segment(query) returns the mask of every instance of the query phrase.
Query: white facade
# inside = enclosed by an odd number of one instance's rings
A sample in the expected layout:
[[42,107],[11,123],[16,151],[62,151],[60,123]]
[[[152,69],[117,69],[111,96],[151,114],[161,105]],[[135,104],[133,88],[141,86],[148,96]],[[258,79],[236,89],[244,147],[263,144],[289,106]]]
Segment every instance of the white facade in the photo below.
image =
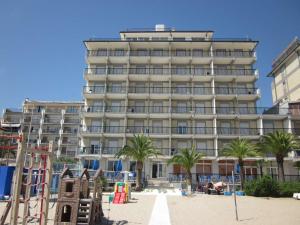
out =
[[[218,155],[224,145],[237,138],[246,138],[256,143],[260,136],[268,132],[272,132],[279,128],[292,132],[294,127],[299,125],[291,121],[287,111],[283,109],[265,109],[257,107],[256,103],[260,96],[260,92],[255,84],[258,78],[258,72],[255,68],[256,56],[255,48],[258,42],[248,39],[213,39],[213,31],[178,31],[167,29],[163,26],[158,26],[152,31],[128,31],[120,32],[120,39],[91,39],[84,42],[87,50],[86,62],[87,66],[84,76],[87,85],[83,88],[83,93],[85,104],[82,115],[83,121],[81,133],[82,148],[78,155],[85,167],[92,169],[100,160],[100,167],[105,170],[114,170],[116,160],[113,155],[122,148],[135,133],[143,133],[151,138],[155,147],[161,151],[162,156],[147,160],[144,171],[147,178],[155,179],[159,178],[166,179],[174,173],[180,173],[181,169],[174,165],[167,166],[166,160],[183,148],[195,146],[198,151],[206,155],[205,160],[200,162],[193,170],[194,173],[207,173],[226,174],[230,173],[235,162],[229,159],[223,159]],[[246,173],[259,173],[254,159],[249,159]],[[123,170],[134,170],[134,162],[123,160]],[[287,160],[293,160],[293,154]]]

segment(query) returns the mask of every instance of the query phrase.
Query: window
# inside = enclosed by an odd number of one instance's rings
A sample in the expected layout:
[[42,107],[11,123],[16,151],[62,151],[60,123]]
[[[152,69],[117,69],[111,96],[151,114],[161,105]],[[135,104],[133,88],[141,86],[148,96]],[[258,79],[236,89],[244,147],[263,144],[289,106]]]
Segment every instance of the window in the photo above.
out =
[[154,102],[153,104],[153,108],[152,112],[155,113],[162,113],[163,111],[163,103],[161,102]]
[[177,133],[180,134],[187,134],[188,133],[187,122],[178,122],[177,129]]
[[205,109],[205,103],[199,103],[199,102],[195,104],[195,112],[200,114],[204,114],[206,110]]
[[136,68],[136,74],[147,74],[147,72],[146,65],[137,65]]
[[230,122],[221,122],[220,126],[221,124],[221,126],[219,130],[219,133],[222,134],[231,134]]
[[66,182],[66,187],[65,191],[68,192],[73,192],[73,182]]
[[204,121],[198,122],[200,121],[196,122],[195,134],[206,134],[206,123]]
[[212,173],[212,162],[208,160],[200,160],[202,161],[198,161],[200,162],[196,164],[196,173],[200,175],[211,175]]
[[203,49],[193,49],[193,56],[196,57],[202,57],[203,55]]
[[120,112],[121,110],[121,102],[119,101],[112,101],[111,104],[111,112]]
[[159,134],[163,133],[163,121],[153,121],[152,125],[153,133]]
[[230,176],[232,175],[232,171],[234,171],[234,161],[232,160],[220,160],[219,163],[219,174],[223,176]]
[[177,108],[176,112],[179,113],[187,113],[188,111],[187,103],[185,102],[178,102],[177,104]]
[[249,122],[240,122],[240,134],[243,135],[249,135],[251,133],[250,130],[249,125],[250,127]]
[[116,160],[108,160],[107,165],[107,170],[110,171],[117,171],[117,165],[118,161]]
[[136,161],[130,161],[129,171],[131,172],[135,172],[136,170]]
[[125,54],[125,53],[124,49],[115,49],[114,53],[112,54],[115,56],[124,56]]

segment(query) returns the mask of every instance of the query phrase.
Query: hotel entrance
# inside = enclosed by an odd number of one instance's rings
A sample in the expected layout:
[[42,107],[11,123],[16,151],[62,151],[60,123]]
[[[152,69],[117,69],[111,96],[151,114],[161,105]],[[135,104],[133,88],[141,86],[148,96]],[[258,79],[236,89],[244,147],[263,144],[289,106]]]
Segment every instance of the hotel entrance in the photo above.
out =
[[161,162],[152,162],[152,173],[151,178],[161,178],[166,177],[166,164]]

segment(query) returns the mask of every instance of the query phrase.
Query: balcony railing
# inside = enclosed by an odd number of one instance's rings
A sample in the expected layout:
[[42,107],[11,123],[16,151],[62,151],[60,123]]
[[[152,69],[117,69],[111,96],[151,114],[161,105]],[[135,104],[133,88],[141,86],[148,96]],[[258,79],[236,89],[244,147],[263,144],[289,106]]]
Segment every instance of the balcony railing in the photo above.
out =
[[169,111],[169,107],[167,106],[128,106],[127,111],[129,113],[168,113]]
[[100,147],[95,146],[93,147],[85,147],[81,148],[79,154],[86,154],[99,155],[101,152]]
[[122,147],[103,147],[102,152],[102,154],[107,155],[114,155],[122,149]]
[[[280,127],[276,128],[268,128],[264,127],[263,129],[263,133],[265,134],[274,133],[277,131],[285,132],[289,132],[289,129],[287,128],[278,128]],[[293,129],[292,132],[294,133]]]
[[126,131],[128,133],[138,133],[155,134],[169,134],[169,129],[168,127],[156,126],[148,126],[150,127],[144,126],[127,126]]
[[238,76],[246,76],[255,75],[255,69],[225,69],[215,68],[214,71],[214,75],[218,76],[219,75],[224,75],[233,76],[231,75]]
[[102,126],[87,126],[86,129],[83,129],[83,132],[88,133],[101,133],[103,129],[102,130]]
[[110,113],[118,113],[125,112],[125,106],[106,106],[105,111],[105,112]]
[[253,95],[257,93],[257,88],[243,88],[227,87],[215,87],[215,93],[218,95],[234,95]]
[[260,135],[259,128],[244,128],[226,127],[217,127],[217,131],[218,135],[239,135],[243,136],[252,135]]
[[225,51],[221,51],[215,50],[217,51],[213,51],[214,58],[215,57],[253,57],[255,56],[255,52],[253,51],[231,51],[229,50]]
[[199,148],[199,150],[197,147],[196,151],[204,155],[205,156],[215,156],[216,150],[214,149],[203,149]]
[[[187,57],[191,56],[196,57],[209,57],[211,56],[211,52],[206,50],[200,49],[193,49],[192,51],[184,49],[171,50],[171,51],[163,49],[151,50],[147,49],[131,50],[129,51],[124,49],[120,50],[119,50],[97,49],[99,50],[88,50],[87,52],[87,56],[108,57],[106,56],[119,57],[123,57],[129,55],[135,57],[150,57],[148,56],[157,57],[166,57],[170,56],[177,57]],[[217,51],[213,51],[213,56],[216,57],[252,57],[256,56],[254,51],[230,51],[232,50],[221,51],[215,50]]]
[[125,127],[123,126],[105,126],[104,128],[104,132],[107,133],[124,133],[125,131]]
[[[157,68],[141,67],[130,67],[129,69],[125,67],[99,67],[95,68],[85,68],[85,74],[90,75],[120,75],[130,73],[128,74],[149,75],[203,75],[212,75],[212,69],[203,67],[177,67],[165,68],[161,67]],[[214,75],[219,76],[219,75],[238,76],[248,76],[255,75],[255,69],[222,69],[214,68]]]

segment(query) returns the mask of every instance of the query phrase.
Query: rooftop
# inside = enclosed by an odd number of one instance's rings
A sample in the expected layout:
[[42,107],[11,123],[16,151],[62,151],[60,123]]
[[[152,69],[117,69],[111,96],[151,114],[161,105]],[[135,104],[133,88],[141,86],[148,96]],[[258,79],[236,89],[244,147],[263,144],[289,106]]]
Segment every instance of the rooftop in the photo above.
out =
[[286,61],[289,56],[294,52],[295,52],[300,45],[300,41],[298,37],[295,37],[291,43],[273,60],[272,65],[272,71],[266,76],[273,76],[274,71],[278,69],[282,63]]

